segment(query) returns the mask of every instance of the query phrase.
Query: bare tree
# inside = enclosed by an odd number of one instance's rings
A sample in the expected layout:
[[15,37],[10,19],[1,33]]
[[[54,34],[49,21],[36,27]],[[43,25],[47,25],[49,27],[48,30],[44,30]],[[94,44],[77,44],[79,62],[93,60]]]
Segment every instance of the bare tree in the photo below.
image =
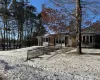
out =
[[[3,42],[3,50],[5,50],[5,42],[7,39],[7,21],[10,15],[9,12],[8,7],[11,1],[12,0],[2,0],[4,1],[0,1],[0,6],[1,4],[0,11],[1,15],[2,13],[2,17],[4,25],[3,30],[4,30],[3,33],[4,31]],[[8,47],[7,48],[8,50]]]
[[81,54],[82,53],[81,48],[81,25],[82,15],[81,4],[80,0],[76,0],[76,18],[77,30],[77,53]]
[[[86,22],[90,23],[91,23],[93,20],[94,18],[95,20],[96,15],[97,17],[99,13],[100,15],[99,11],[100,7],[99,5],[100,1],[96,0],[95,1],[93,0],[50,0],[51,2],[55,4],[58,8],[63,9],[61,10],[67,14],[67,16],[70,16],[76,20],[76,26],[77,40],[77,51],[80,55],[82,53],[81,50],[81,28],[84,24],[85,27],[85,23],[88,23]],[[89,20],[91,17],[90,14],[90,13],[93,14],[92,17],[93,18],[89,21],[91,22],[89,22],[88,18]],[[72,12],[74,9],[75,11],[73,12],[75,13]],[[73,14],[75,14],[76,12],[76,16],[74,15]],[[76,11],[75,9],[75,5],[76,7]],[[69,7],[70,6],[72,7]]]

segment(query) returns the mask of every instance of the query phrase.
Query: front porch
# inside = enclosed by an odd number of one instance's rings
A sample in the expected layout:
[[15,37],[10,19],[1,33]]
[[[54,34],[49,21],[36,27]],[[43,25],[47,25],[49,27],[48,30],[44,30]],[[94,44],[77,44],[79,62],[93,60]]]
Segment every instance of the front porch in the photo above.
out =
[[38,41],[38,46],[55,46],[68,47],[76,47],[76,35],[57,35],[59,36],[55,35],[57,36],[53,35],[49,35],[45,36],[39,36],[37,37]]
[[82,47],[93,48],[100,48],[100,34],[92,33],[82,33]]

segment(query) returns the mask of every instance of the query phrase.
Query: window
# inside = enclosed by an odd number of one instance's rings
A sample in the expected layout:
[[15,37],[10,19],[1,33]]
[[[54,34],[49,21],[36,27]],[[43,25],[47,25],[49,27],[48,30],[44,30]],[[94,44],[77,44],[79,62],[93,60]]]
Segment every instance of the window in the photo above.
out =
[[46,38],[46,42],[48,42],[48,38]]
[[83,36],[83,44],[85,41],[85,36]]
[[90,36],[90,43],[92,43],[92,36]]

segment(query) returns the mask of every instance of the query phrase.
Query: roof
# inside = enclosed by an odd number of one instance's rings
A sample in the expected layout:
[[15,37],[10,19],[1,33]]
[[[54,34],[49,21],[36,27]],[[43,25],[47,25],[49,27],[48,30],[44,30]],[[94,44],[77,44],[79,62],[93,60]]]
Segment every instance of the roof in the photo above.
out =
[[82,33],[93,33],[100,34],[100,21],[96,22],[90,26],[82,30]]
[[44,34],[43,38],[44,36],[45,38],[48,37],[58,37],[69,34],[67,33],[54,33],[56,34],[52,33],[54,34]]
[[51,34],[44,34],[44,36],[42,37],[47,37]]

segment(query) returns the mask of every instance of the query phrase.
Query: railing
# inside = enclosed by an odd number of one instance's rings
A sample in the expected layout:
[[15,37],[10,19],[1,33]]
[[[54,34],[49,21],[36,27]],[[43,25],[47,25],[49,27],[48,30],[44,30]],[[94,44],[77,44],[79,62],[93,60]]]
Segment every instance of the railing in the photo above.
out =
[[55,46],[57,47],[51,46],[47,46],[49,47],[40,47],[33,49],[27,51],[27,60],[31,60],[30,59],[38,57],[45,54],[49,54],[51,52],[55,52],[55,50],[57,50],[61,48],[60,46]]

